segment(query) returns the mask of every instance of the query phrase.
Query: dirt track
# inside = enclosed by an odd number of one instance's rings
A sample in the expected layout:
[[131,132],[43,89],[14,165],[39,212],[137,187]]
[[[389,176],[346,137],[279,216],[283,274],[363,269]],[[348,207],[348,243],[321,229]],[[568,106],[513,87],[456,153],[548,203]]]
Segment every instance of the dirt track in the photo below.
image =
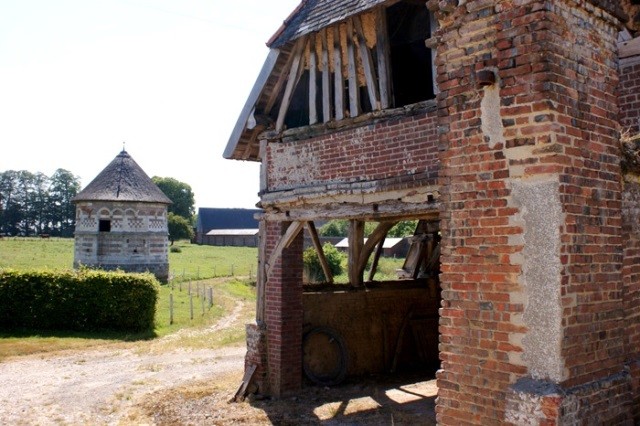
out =
[[160,353],[140,353],[134,349],[114,350],[91,350],[49,357],[31,356],[6,361],[0,364],[0,424],[116,424],[125,420],[132,405],[144,395],[190,382],[211,379],[235,370],[242,376],[244,348],[236,347],[217,350],[176,350]]

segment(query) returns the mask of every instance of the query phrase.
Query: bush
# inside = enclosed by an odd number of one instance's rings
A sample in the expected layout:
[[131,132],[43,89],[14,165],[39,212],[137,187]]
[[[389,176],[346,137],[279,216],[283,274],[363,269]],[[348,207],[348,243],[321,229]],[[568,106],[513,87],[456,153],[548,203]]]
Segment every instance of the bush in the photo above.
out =
[[120,272],[107,272],[82,269],[75,272],[26,271],[0,270],[0,328],[7,329],[23,328],[32,329],[93,331],[98,330],[114,330],[138,332],[153,329],[158,290],[158,281],[150,274],[127,274]]
[[[305,278],[307,282],[326,282],[327,280],[325,276],[319,259],[315,249],[313,248],[304,250],[303,257]],[[334,277],[343,273],[344,269],[342,263],[346,259],[346,255],[338,250],[331,243],[325,243],[323,246],[323,250],[331,271]]]
[[182,251],[182,249],[180,247],[176,246],[171,246],[170,248],[170,252],[175,253],[181,253]]

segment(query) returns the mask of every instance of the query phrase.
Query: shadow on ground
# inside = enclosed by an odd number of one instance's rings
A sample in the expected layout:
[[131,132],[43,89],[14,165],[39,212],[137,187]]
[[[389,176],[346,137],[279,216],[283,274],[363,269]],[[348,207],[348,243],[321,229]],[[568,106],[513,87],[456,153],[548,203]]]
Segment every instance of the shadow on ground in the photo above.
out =
[[376,376],[349,382],[330,388],[307,384],[296,396],[274,400],[265,400],[249,399],[250,405],[263,411],[273,425],[309,425],[313,424],[334,425],[435,425],[435,400],[437,393],[436,383],[432,376],[427,378],[414,375]]

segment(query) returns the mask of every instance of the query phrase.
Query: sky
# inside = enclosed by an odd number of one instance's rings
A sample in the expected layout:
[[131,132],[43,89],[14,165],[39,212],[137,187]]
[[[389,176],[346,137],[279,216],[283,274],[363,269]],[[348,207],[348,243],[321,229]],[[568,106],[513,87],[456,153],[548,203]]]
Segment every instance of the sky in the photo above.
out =
[[223,159],[222,154],[241,110],[268,53],[266,42],[298,4],[296,0],[0,0],[0,171],[23,170],[51,175],[60,167],[79,177],[83,188],[124,148],[149,176],[171,177],[190,185],[195,195],[196,207],[230,207],[253,208],[258,201],[259,163]]

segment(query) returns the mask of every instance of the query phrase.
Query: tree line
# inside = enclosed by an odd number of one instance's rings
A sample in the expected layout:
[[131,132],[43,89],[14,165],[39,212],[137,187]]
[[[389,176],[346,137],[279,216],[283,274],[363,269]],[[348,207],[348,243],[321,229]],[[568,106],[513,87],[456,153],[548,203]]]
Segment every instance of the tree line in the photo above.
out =
[[[17,171],[11,170],[0,172],[0,235],[15,236],[31,236],[45,234],[62,237],[72,237],[75,229],[75,206],[71,201],[81,190],[80,178],[68,170],[58,169],[50,177],[40,172],[34,173],[25,170]],[[168,208],[168,225],[171,242],[178,239],[192,239],[195,205],[194,193],[189,185],[172,178],[155,176],[151,179],[173,202]]]
[[18,236],[31,236],[41,234],[48,234],[53,236],[68,237],[73,236],[75,225],[75,207],[71,200],[80,190],[80,179],[67,170],[57,169],[50,177],[40,172],[34,173],[25,170],[17,171],[11,170],[0,172],[0,233],[5,235]]

